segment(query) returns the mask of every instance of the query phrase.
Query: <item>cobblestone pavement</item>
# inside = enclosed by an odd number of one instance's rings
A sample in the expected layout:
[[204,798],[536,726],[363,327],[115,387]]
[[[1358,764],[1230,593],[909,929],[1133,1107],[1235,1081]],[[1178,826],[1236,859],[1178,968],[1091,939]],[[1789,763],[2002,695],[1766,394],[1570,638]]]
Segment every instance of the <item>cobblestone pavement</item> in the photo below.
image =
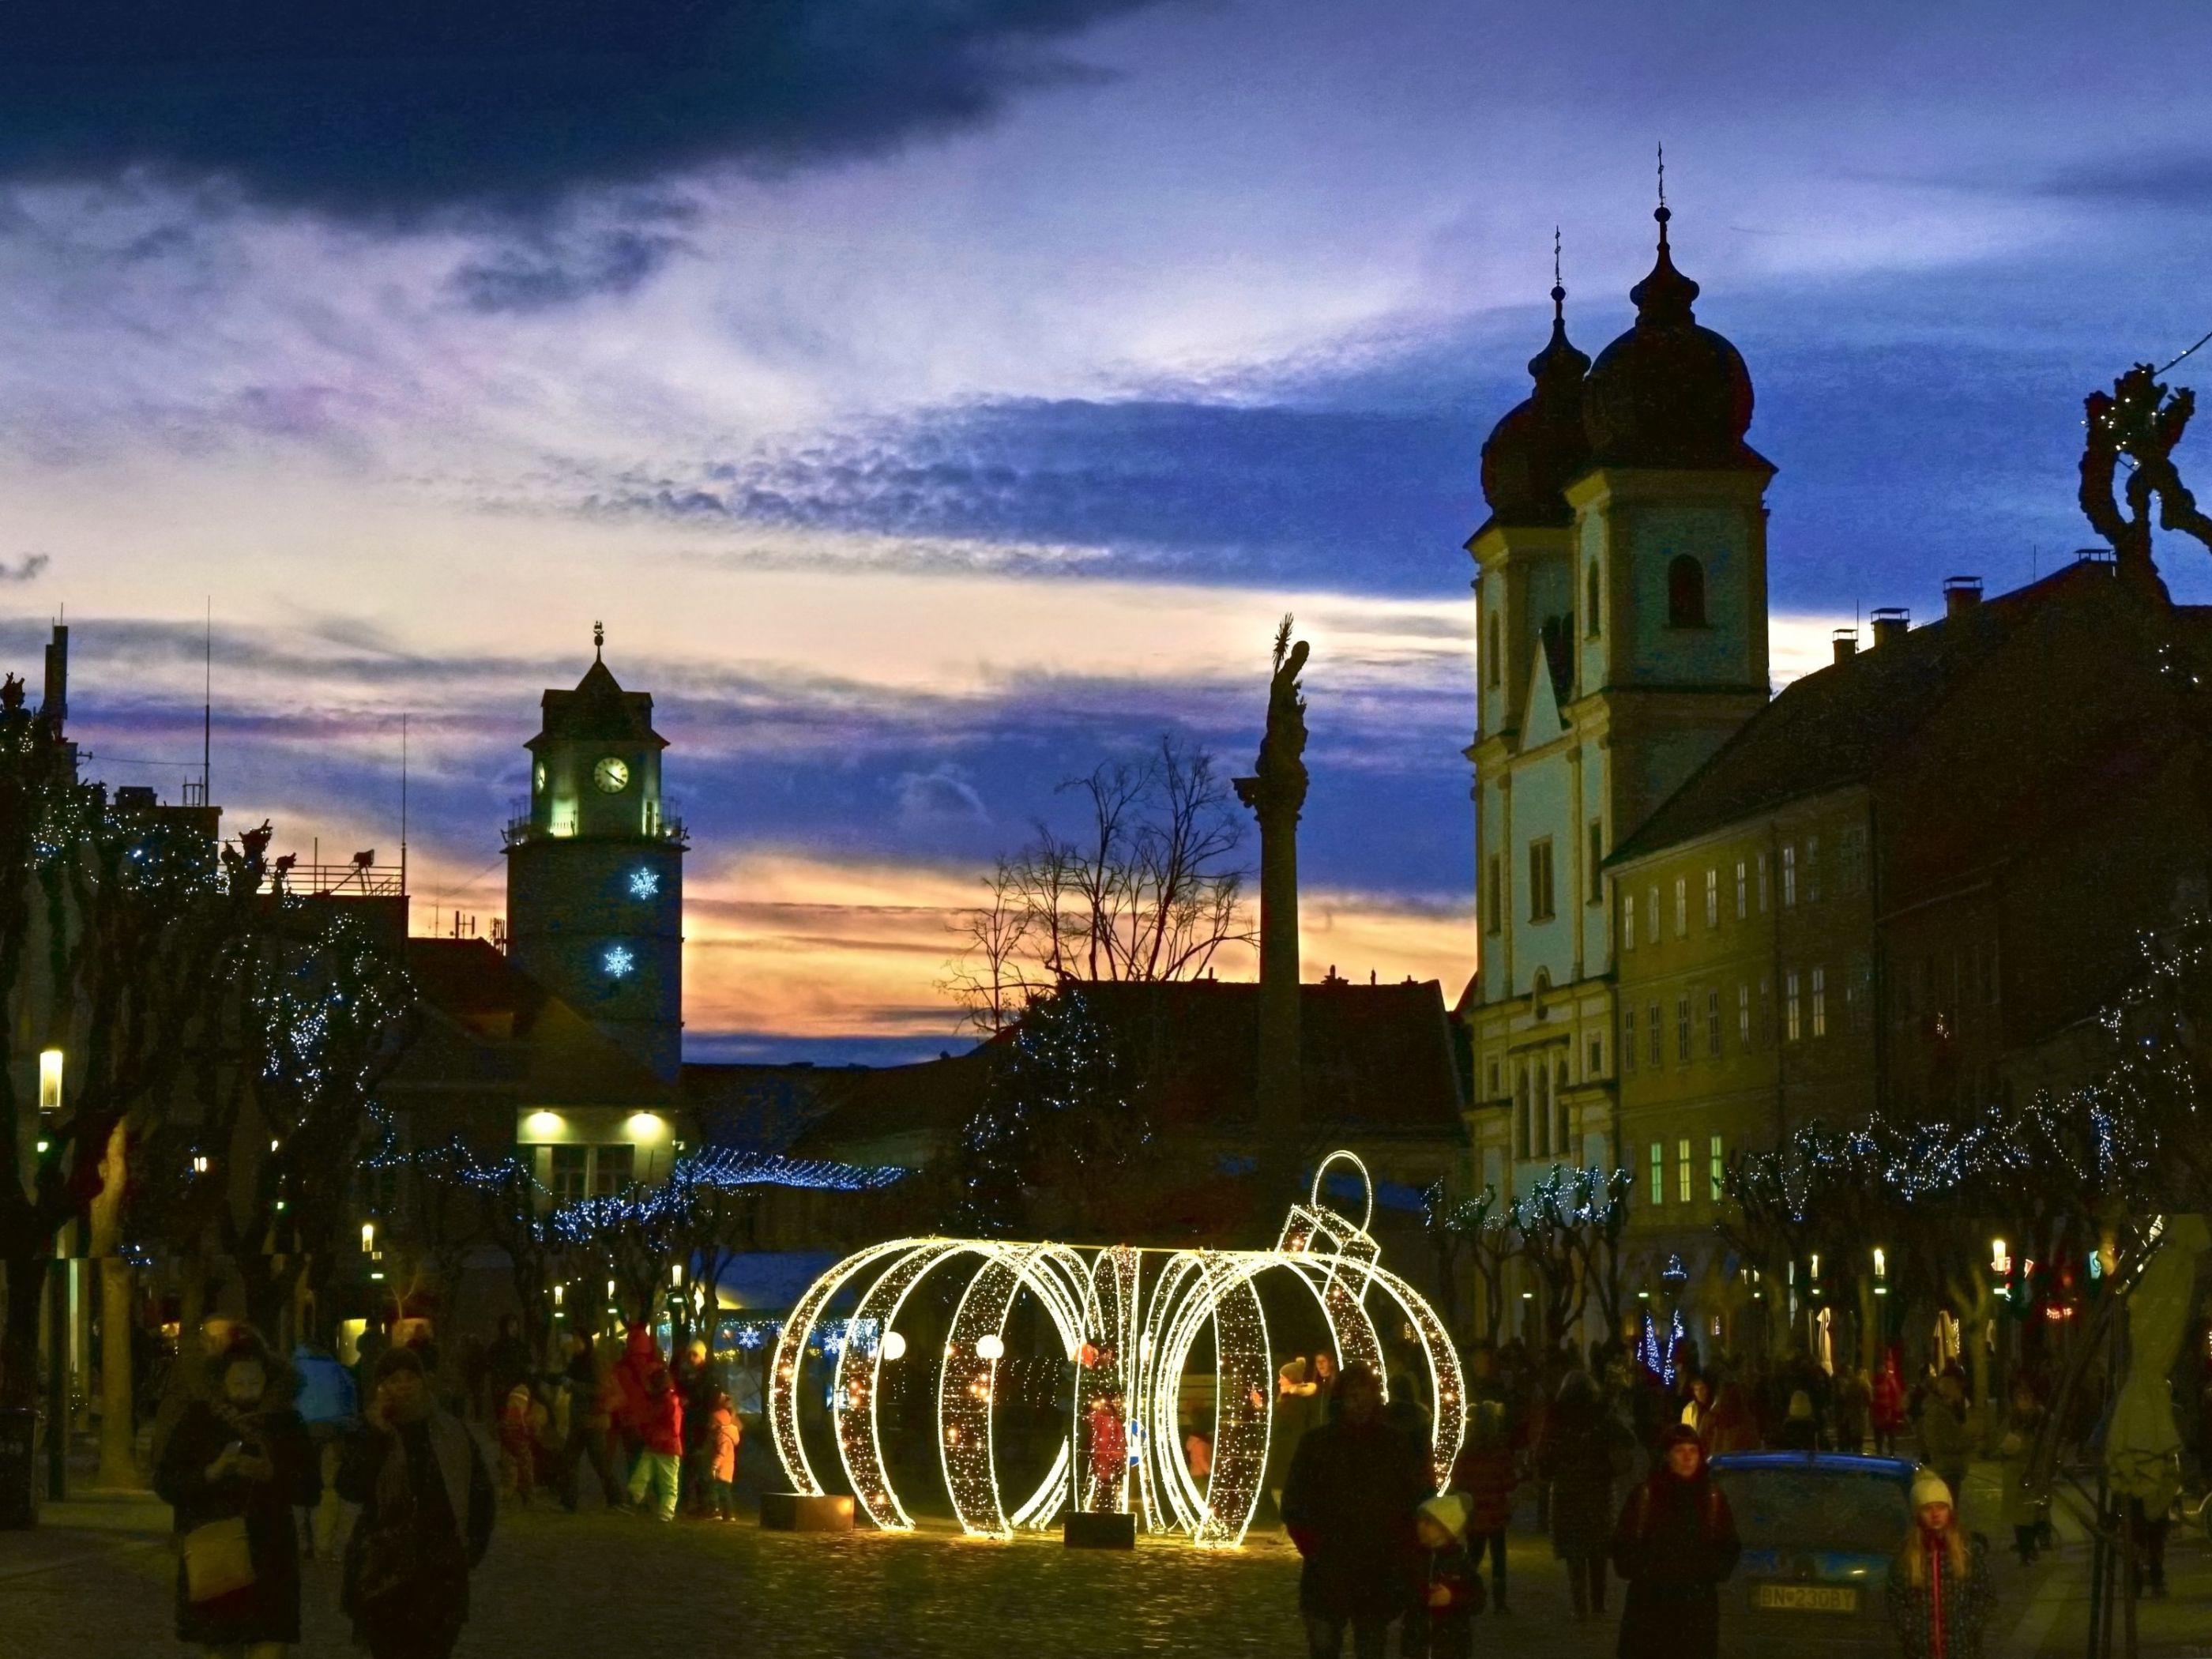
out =
[[[1151,1654],[1286,1659],[1303,1651],[1295,1612],[1296,1553],[1279,1540],[1262,1540],[1234,1554],[1201,1553],[1163,1540],[1129,1553],[1067,1552],[1051,1538],[983,1545],[931,1528],[905,1538],[861,1532],[844,1538],[763,1533],[750,1523],[666,1525],[591,1510],[574,1517],[544,1507],[508,1510],[475,1588],[476,1615],[459,1650],[463,1659],[599,1652],[611,1640],[627,1653],[672,1648],[797,1659],[982,1659],[1073,1653],[1091,1659]],[[91,1659],[181,1653],[171,1626],[173,1558],[159,1544],[167,1512],[145,1503],[62,1505],[37,1534],[0,1534],[0,1655],[9,1659]],[[1611,1659],[1616,1632],[1612,1622],[1575,1626],[1565,1618],[1562,1579],[1541,1538],[1523,1531],[1512,1542],[1513,1615],[1482,1620],[1477,1652],[1539,1659]],[[2082,1650],[2073,1589],[2085,1579],[2077,1547],[2052,1567],[2029,1572],[2002,1561],[2002,1610],[1988,1659],[2030,1659]],[[2200,1539],[2176,1540],[2173,1599],[2146,1611],[2144,1653],[2178,1659],[2212,1650],[2212,1558]],[[307,1568],[302,1659],[356,1656],[336,1607],[336,1567],[322,1561]]]

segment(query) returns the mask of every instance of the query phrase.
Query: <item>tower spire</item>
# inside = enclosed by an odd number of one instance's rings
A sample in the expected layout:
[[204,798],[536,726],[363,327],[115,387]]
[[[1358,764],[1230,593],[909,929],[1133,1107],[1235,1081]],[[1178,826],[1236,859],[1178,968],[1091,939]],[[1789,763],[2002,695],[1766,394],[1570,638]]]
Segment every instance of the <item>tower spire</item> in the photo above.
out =
[[1671,216],[1666,204],[1664,184],[1665,166],[1662,141],[1657,147],[1657,205],[1654,216],[1659,225],[1659,246],[1663,252],[1667,247],[1667,226]]
[[593,627],[593,637],[595,654],[595,661],[603,660],[603,652],[605,632],[603,622],[595,621]]
[[1564,318],[1564,301],[1566,293],[1561,278],[1561,238],[1559,228],[1555,223],[1554,233],[1554,280],[1550,296],[1553,301],[1555,328],[1563,328]]

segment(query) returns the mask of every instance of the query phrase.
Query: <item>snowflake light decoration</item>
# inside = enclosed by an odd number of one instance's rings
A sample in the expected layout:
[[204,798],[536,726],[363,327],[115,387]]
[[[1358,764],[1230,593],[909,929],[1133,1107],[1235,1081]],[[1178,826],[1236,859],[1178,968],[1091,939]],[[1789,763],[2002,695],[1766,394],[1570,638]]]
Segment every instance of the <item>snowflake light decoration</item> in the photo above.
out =
[[626,945],[610,946],[604,953],[602,959],[603,967],[610,977],[618,980],[627,977],[633,970],[635,964],[634,954]]
[[628,879],[629,891],[633,897],[641,900],[651,899],[659,894],[661,879],[658,872],[646,867],[640,867],[631,872]]

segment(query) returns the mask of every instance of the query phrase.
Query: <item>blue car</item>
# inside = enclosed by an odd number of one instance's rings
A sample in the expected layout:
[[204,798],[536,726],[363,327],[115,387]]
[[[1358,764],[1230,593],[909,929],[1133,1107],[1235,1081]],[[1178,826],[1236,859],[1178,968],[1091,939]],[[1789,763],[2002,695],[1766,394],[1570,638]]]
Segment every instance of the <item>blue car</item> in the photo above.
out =
[[1723,1454],[1711,1459],[1711,1474],[1729,1501],[1744,1549],[1736,1573],[1723,1588],[1722,1638],[1723,1653],[1742,1656],[1885,1654],[1893,1650],[1884,1599],[1889,1564],[1912,1524],[1909,1492],[1916,1466],[1911,1461],[1847,1454],[1765,1451]]

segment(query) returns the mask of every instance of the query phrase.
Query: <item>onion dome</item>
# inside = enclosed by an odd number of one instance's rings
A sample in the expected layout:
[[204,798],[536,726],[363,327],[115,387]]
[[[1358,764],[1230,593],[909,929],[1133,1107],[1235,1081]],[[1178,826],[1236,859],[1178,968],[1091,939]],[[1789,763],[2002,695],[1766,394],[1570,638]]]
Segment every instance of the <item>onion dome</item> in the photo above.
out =
[[1586,466],[1589,453],[1583,413],[1583,379],[1590,361],[1568,341],[1564,323],[1565,289],[1556,277],[1551,293],[1555,315],[1549,343],[1527,365],[1534,383],[1533,393],[1499,420],[1481,449],[1480,483],[1492,524],[1521,526],[1559,526],[1572,521],[1563,487]]
[[1725,337],[1696,324],[1692,308],[1700,288],[1674,266],[1666,233],[1670,212],[1662,204],[1654,214],[1660,228],[1656,261],[1651,271],[1630,291],[1638,313],[1635,325],[1601,350],[1584,384],[1582,409],[1593,465],[1685,469],[1773,469],[1743,441],[1754,408],[1752,382],[1740,353]]

